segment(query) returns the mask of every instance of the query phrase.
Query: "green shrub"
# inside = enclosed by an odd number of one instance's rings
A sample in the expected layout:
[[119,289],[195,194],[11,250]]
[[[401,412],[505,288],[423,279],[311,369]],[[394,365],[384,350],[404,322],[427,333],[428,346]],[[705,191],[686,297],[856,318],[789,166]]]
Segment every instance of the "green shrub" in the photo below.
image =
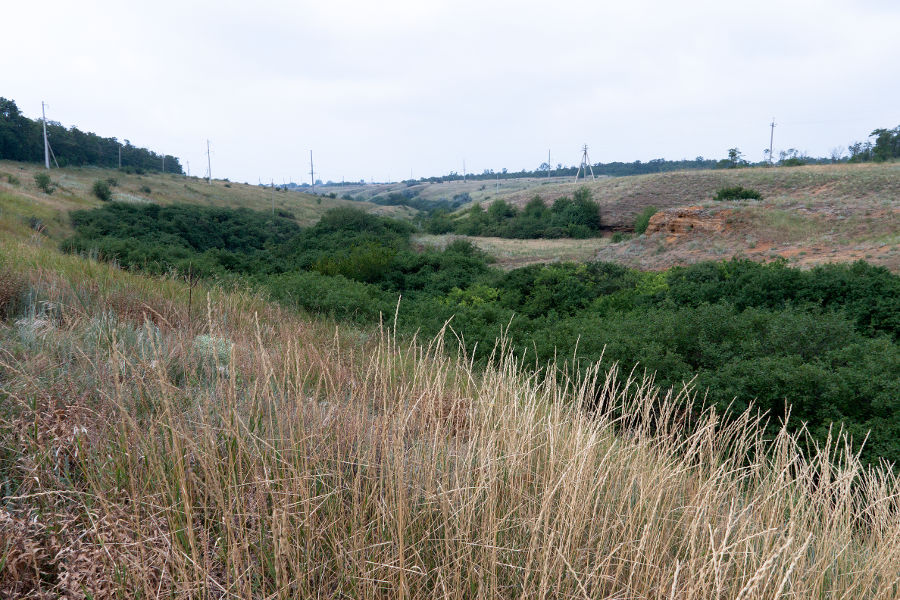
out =
[[651,217],[659,210],[653,206],[646,207],[636,218],[634,225],[635,233],[639,235],[645,233],[650,221]]
[[720,201],[727,200],[737,200],[744,199],[761,200],[762,196],[759,191],[740,186],[727,187],[719,189],[716,193],[714,200]]
[[141,186],[140,191],[143,193],[148,194],[152,193],[152,191],[150,187],[145,185],[143,186]]
[[97,180],[93,183],[92,190],[92,194],[100,200],[104,202],[108,202],[112,199],[112,195],[109,183],[104,180]]
[[55,187],[51,180],[50,176],[46,173],[42,172],[39,172],[34,175],[34,181],[36,185],[39,189],[45,193],[50,194],[52,193]]
[[8,183],[12,185],[19,185],[20,181],[18,178],[11,174],[6,174],[6,178]]

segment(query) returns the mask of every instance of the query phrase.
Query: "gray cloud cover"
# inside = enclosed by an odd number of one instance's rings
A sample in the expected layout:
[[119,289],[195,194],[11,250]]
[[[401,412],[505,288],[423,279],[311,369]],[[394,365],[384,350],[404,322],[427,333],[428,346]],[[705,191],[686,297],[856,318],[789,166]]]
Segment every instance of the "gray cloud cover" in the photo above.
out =
[[724,156],[730,146],[739,146],[751,160],[759,160],[768,142],[768,121],[776,116],[776,151],[792,146],[818,156],[865,136],[873,128],[899,125],[900,5],[892,1],[630,2],[392,1],[264,2],[53,2],[40,4],[15,3],[4,7],[4,34],[0,41],[0,95],[13,98],[28,116],[39,116],[41,99],[48,101],[52,119],[189,159],[194,175],[205,172],[205,139],[213,141],[213,175],[252,182],[304,178],[311,147],[322,179],[394,179],[459,171],[465,158],[468,170],[535,168],[552,150],[554,163],[576,164],[581,143],[589,143],[593,161]]

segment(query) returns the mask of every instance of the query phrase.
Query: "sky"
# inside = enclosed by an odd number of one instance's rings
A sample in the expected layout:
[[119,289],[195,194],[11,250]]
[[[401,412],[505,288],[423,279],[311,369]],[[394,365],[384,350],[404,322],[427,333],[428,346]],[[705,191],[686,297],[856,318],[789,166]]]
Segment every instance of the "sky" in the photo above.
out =
[[372,0],[149,2],[47,0],[5,3],[0,18],[0,96],[11,98],[28,117],[39,118],[42,99],[48,103],[48,119],[179,157],[194,175],[207,175],[206,141],[210,139],[212,176],[250,182],[309,181],[309,151],[313,150],[317,180],[388,181],[466,171],[535,169],[550,156],[552,164],[578,165],[584,143],[593,162],[726,157],[729,148],[738,147],[749,161],[763,160],[774,116],[774,154],[792,147],[818,157],[866,138],[874,128],[900,126],[900,2],[893,0],[616,1]]

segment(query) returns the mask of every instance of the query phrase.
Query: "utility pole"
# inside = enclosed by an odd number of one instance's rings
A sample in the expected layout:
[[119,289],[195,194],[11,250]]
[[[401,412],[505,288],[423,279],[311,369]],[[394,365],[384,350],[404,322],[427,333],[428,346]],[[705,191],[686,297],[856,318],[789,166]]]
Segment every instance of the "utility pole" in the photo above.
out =
[[190,165],[189,160],[186,160],[187,170],[187,177],[190,178]]
[[312,194],[315,194],[315,179],[314,172],[313,153],[310,149],[310,168],[311,184]]
[[466,168],[465,159],[463,159],[463,165],[464,179],[464,183],[465,183],[467,179]]
[[46,124],[45,104],[42,100],[42,111],[43,131],[43,135],[45,155],[45,167],[48,171],[50,167],[49,158],[49,147],[47,135]]
[[547,160],[548,168],[548,179],[550,179],[551,175],[552,168],[551,163],[551,156],[549,148],[548,151],[548,162]]
[[119,144],[118,147],[118,168],[121,169],[121,150],[122,152],[121,144]]
[[210,143],[208,139],[207,142],[207,146],[208,168],[208,184],[211,184],[211,169],[210,148]]
[[162,173],[165,173],[165,156],[163,153],[162,158]]
[[773,163],[773,147],[774,133],[774,129],[776,125],[774,116],[770,125],[771,129],[770,137],[769,158],[770,165],[774,164]]

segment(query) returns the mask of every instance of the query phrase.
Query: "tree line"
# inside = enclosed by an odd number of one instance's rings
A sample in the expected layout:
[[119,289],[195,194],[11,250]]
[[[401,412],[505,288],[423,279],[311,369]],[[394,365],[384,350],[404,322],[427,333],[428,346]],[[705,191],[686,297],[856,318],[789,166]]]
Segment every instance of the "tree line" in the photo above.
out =
[[[121,168],[131,170],[160,171],[168,173],[184,174],[177,156],[159,154],[147,149],[134,146],[126,139],[123,144],[116,138],[103,137],[91,132],[85,132],[74,126],[68,129],[57,121],[47,121],[48,139],[57,163],[62,167],[71,166],[92,166],[112,168],[118,167],[121,150]],[[13,100],[0,97],[0,159],[28,162],[44,162],[43,132],[42,121],[24,116]]]
[[[874,130],[869,136],[870,140],[866,142],[857,142],[849,146],[850,155],[849,162],[883,162],[894,159],[900,158],[900,125],[894,129],[879,128]],[[870,139],[874,137],[874,142]]]

